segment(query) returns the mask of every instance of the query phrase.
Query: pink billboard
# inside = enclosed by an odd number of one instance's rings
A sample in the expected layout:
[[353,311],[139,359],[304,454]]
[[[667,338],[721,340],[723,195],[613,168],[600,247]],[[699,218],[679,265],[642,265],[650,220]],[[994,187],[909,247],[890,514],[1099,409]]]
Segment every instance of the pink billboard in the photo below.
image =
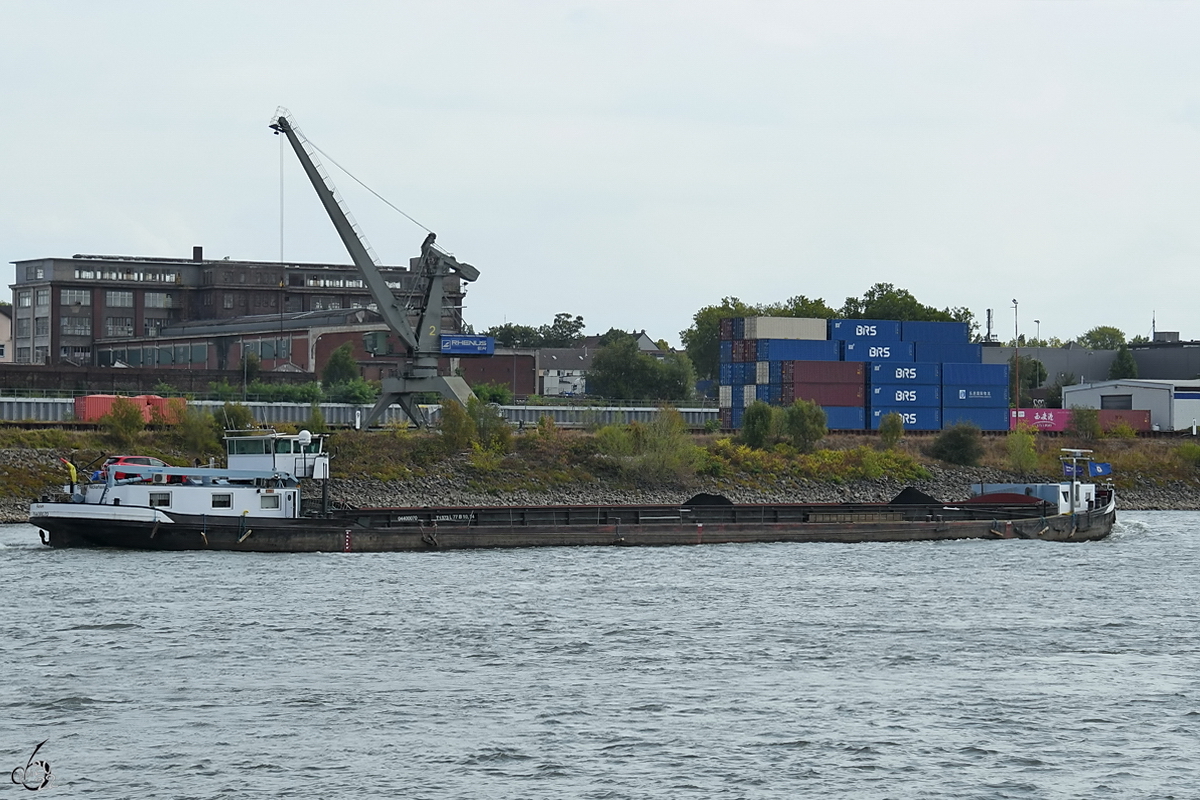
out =
[[1030,408],[1032,409],[1010,409],[1010,429],[1014,430],[1021,424],[1030,426],[1039,430],[1064,432],[1070,421],[1071,413],[1070,409]]

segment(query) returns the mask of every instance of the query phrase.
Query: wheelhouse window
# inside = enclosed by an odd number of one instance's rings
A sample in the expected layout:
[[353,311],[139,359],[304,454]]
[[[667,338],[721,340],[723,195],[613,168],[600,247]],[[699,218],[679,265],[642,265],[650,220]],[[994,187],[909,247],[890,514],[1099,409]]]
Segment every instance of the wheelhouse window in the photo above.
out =
[[262,509],[278,509],[280,506],[280,496],[277,494],[265,494],[260,496]]
[[212,497],[212,508],[232,508],[232,494],[214,494]]
[[149,507],[170,507],[171,503],[171,492],[149,492]]

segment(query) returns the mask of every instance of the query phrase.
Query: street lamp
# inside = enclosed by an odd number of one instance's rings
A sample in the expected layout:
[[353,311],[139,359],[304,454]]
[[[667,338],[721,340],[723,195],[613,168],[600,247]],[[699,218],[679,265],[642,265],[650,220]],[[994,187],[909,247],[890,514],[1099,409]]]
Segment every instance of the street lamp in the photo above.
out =
[[1020,388],[1019,336],[1019,328],[1018,303],[1017,299],[1013,299],[1014,319],[1014,374],[1015,396],[1015,407],[1019,409],[1021,407]]
[[[1040,364],[1040,350],[1041,346],[1040,333],[1040,320],[1035,319],[1036,331],[1035,337],[1037,342],[1037,359]],[[1036,388],[1040,388],[1040,370],[1035,370],[1035,376]]]

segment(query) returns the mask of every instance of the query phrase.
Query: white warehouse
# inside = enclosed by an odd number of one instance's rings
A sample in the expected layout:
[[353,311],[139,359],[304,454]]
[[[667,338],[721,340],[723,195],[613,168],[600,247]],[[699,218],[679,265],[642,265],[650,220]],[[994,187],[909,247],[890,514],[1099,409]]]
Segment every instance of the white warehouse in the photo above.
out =
[[1125,379],[1097,383],[1063,386],[1063,408],[1075,407],[1122,410],[1150,410],[1151,424],[1155,430],[1170,431],[1191,430],[1200,420],[1200,380],[1185,381]]

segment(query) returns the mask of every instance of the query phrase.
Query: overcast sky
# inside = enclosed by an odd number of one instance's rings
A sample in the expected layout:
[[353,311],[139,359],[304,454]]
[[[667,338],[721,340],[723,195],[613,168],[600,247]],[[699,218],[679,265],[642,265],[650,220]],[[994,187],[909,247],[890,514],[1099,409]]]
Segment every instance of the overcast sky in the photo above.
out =
[[[1200,4],[1189,2],[486,2],[64,2],[0,1],[0,153],[0,282],[14,281],[12,261],[80,253],[186,257],[200,244],[208,257],[271,260],[291,261],[350,261],[293,156],[267,126],[277,106],[287,106],[309,139],[373,189],[439,235],[439,243],[482,273],[467,295],[466,320],[479,330],[506,321],[538,325],[562,311],[582,315],[590,333],[637,328],[676,344],[697,309],[731,295],[753,303],[819,296],[835,307],[878,282],[895,283],[929,305],[995,309],[1000,337],[1012,337],[1016,297],[1022,333],[1069,338],[1101,323],[1148,336],[1152,325],[1199,340],[1200,184]],[[383,262],[405,265],[425,233],[331,168],[334,179]]]

